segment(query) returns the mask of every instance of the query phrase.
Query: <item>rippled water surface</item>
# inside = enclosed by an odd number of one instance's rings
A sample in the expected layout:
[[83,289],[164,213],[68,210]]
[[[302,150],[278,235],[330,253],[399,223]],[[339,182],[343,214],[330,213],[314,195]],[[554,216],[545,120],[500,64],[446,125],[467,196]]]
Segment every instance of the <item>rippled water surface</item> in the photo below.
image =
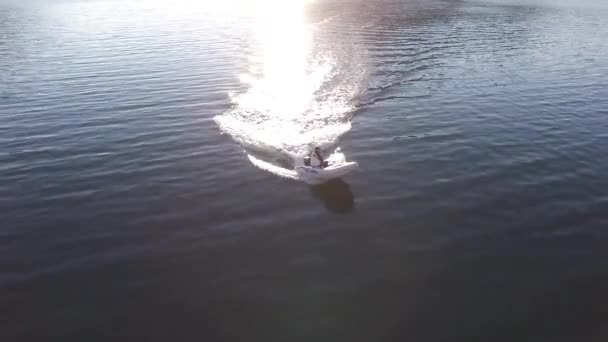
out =
[[[605,341],[608,337],[608,249],[608,5],[602,1],[468,0],[166,1],[84,1],[0,2],[0,335],[7,341],[45,340],[360,341]],[[358,162],[361,169],[342,180],[311,188],[292,172],[293,162],[316,144]]]

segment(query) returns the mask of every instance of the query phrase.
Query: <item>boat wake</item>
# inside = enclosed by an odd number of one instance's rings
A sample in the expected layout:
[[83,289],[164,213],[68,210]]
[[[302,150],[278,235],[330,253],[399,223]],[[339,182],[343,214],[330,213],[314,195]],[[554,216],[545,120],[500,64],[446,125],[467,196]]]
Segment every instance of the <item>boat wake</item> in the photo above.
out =
[[246,91],[230,95],[233,107],[214,118],[221,131],[243,147],[253,165],[283,178],[300,179],[293,169],[297,160],[309,154],[316,145],[327,151],[336,151],[340,137],[351,129],[351,114],[354,108],[353,100],[359,92],[364,70],[351,52],[327,41],[314,39],[314,34],[324,22],[315,25],[307,23],[302,9],[294,10],[290,7],[286,8],[279,19],[275,16],[261,18],[254,28],[250,46],[248,71],[239,77]]

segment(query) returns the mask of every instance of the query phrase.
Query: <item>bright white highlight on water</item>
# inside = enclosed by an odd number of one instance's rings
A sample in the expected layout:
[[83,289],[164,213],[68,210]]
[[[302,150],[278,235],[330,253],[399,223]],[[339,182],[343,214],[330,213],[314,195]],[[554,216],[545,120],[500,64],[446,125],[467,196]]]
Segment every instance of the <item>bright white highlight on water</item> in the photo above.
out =
[[[247,88],[246,92],[232,95],[233,108],[214,119],[219,127],[245,148],[254,165],[281,176],[293,178],[293,174],[277,170],[273,166],[273,158],[278,155],[299,158],[309,153],[314,146],[335,147],[339,137],[350,129],[349,113],[353,110],[351,101],[359,85],[356,72],[347,74],[339,68],[337,56],[332,50],[315,45],[315,24],[307,23],[306,12],[307,1],[262,1],[253,6],[255,15],[251,31],[251,48],[247,73],[241,75],[240,80]],[[252,155],[261,153],[271,158],[266,162]]]

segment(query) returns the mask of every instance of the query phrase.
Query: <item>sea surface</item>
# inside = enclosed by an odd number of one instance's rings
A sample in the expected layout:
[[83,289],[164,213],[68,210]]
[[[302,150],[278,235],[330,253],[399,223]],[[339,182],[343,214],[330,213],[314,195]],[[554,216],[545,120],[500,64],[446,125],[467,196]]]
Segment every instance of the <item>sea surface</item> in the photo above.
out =
[[[15,1],[0,1],[0,341],[329,341],[467,341],[608,341],[608,4],[605,0],[568,1],[530,0],[247,0]],[[294,162],[319,144],[327,155],[341,153],[361,168],[343,179],[318,186],[307,185],[293,171]]]

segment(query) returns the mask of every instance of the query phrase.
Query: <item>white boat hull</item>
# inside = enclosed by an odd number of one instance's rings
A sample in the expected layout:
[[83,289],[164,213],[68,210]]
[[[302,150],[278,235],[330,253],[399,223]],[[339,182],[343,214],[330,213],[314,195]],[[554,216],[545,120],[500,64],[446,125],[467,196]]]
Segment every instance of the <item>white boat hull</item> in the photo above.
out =
[[321,184],[333,179],[342,177],[358,169],[358,164],[355,162],[337,162],[333,163],[330,163],[327,167],[323,168],[307,166],[296,166],[295,170],[298,174],[299,178],[310,184]]

